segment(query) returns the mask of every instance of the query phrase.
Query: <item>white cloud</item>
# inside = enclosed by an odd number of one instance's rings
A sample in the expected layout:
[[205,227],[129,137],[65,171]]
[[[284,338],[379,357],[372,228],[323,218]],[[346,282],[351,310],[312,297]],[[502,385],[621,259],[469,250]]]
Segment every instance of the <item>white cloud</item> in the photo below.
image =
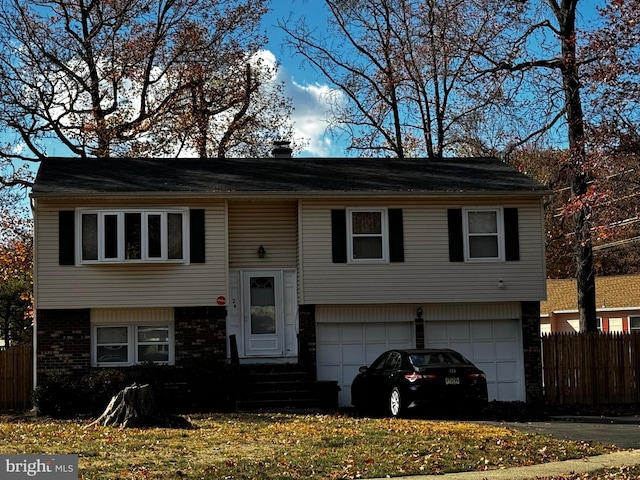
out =
[[333,157],[344,156],[344,148],[335,142],[331,135],[327,133],[328,119],[328,114],[330,110],[329,99],[339,102],[343,95],[338,90],[332,89],[328,84],[312,83],[298,83],[295,79],[286,69],[281,66],[278,72],[277,80],[285,83],[285,94],[292,99],[294,110],[292,114],[292,120],[294,124],[294,136],[305,140],[309,143],[301,153],[302,156],[325,157]]

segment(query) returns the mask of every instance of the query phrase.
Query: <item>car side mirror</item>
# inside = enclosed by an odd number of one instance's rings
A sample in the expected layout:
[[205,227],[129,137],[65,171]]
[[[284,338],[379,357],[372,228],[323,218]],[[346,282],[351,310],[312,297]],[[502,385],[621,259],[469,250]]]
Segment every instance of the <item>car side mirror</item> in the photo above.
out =
[[363,366],[359,367],[359,372],[361,373],[365,373],[367,371],[368,367],[366,366]]

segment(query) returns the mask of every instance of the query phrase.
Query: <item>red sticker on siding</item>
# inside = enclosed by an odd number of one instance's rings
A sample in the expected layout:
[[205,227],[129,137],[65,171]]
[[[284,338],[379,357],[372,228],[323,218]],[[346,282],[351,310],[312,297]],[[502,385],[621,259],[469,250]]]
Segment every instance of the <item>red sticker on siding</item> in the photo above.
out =
[[226,304],[226,298],[223,296],[218,296],[216,300],[218,305],[222,305],[221,306]]

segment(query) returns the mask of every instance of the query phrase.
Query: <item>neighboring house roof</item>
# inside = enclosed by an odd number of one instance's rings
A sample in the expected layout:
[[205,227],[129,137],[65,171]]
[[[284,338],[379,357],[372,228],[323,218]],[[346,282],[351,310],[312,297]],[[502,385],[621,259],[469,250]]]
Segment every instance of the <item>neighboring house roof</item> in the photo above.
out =
[[163,193],[203,193],[227,195],[261,193],[316,193],[324,195],[334,193],[426,194],[461,193],[493,194],[524,193],[539,195],[548,193],[548,188],[496,158],[395,159],[373,158],[286,158],[232,159],[164,159],[117,158],[111,159],[50,158],[42,160],[32,192],[32,196],[73,196],[130,193],[134,194]]
[[[626,309],[640,309],[640,275],[624,275],[621,276],[596,277],[596,309],[601,310]],[[545,316],[555,312],[577,312],[577,283],[575,279],[549,279],[547,283],[547,300],[541,303],[541,315]]]

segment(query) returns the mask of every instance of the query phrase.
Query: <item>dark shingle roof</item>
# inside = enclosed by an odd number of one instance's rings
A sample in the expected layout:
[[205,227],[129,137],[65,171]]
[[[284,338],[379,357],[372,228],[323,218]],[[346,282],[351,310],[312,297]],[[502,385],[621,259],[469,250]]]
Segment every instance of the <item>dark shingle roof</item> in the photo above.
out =
[[130,158],[104,159],[50,158],[41,162],[32,194],[38,196],[90,195],[116,193],[144,193],[161,192],[219,194],[280,193],[458,193],[502,193],[525,192],[542,194],[547,191],[546,187],[495,158],[398,159],[364,158],[271,158],[249,159],[149,159]]

